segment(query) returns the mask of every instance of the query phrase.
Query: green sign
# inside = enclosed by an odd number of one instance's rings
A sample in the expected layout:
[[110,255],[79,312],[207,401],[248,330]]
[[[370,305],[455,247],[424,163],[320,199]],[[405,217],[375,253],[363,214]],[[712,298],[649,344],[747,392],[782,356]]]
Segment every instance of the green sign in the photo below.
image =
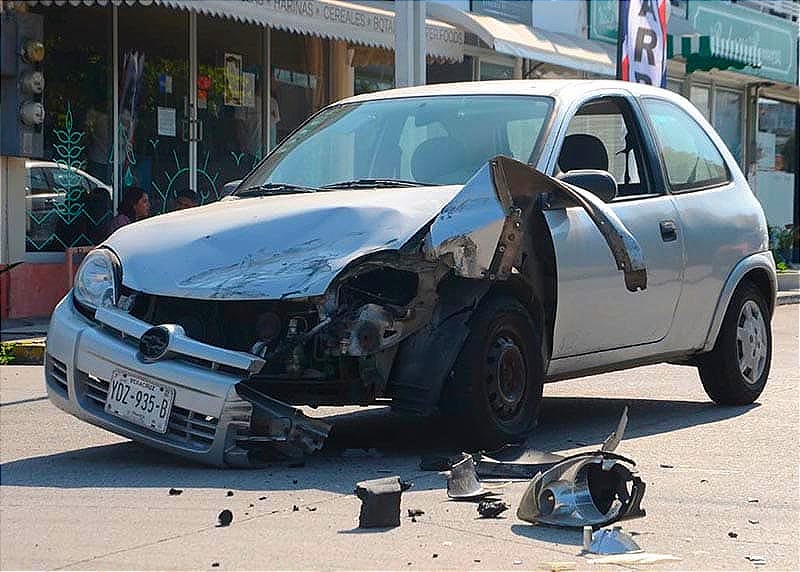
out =
[[[688,21],[698,34],[712,36],[719,40],[733,40],[736,44],[758,47],[762,64],[761,68],[746,67],[739,72],[794,85],[798,85],[798,33],[797,24],[787,20],[718,0],[690,0],[688,7]],[[589,38],[616,45],[618,32],[618,0],[589,0]]]
[[798,39],[797,24],[784,19],[716,0],[693,1],[689,4],[689,22],[699,34],[712,36],[719,40],[731,40],[749,46],[755,46],[759,50],[762,68],[742,68],[741,73],[774,80],[793,85],[798,85],[798,63],[797,59]]
[[589,0],[589,38],[612,44],[616,44],[618,35],[618,0]]

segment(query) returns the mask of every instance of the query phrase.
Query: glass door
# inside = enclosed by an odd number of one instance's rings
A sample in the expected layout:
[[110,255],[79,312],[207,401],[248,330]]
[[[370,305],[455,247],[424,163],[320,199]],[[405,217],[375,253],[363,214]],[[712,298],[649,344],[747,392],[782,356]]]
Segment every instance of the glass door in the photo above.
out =
[[197,25],[196,99],[197,117],[196,191],[197,203],[203,204],[220,199],[224,183],[243,178],[266,153],[265,117],[264,32],[261,27],[243,24],[229,20],[198,15],[196,19]]
[[156,7],[130,7],[120,6],[118,19],[119,39],[119,75],[118,94],[119,114],[118,139],[120,204],[127,186],[139,186],[149,194],[152,215],[161,214],[175,208],[178,194],[189,187],[189,52],[189,17],[186,12]]

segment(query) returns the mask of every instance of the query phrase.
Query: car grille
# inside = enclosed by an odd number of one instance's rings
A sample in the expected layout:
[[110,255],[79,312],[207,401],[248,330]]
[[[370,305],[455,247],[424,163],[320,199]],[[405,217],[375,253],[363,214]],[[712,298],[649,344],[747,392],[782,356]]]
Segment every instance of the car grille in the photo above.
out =
[[[173,404],[170,416],[166,438],[173,443],[199,450],[208,450],[212,445],[218,422],[218,419]],[[97,413],[105,413],[105,405],[109,387],[109,382],[79,371],[78,375],[82,383],[83,388],[84,404]],[[124,420],[114,419],[118,422]]]
[[65,363],[48,354],[47,357],[47,378],[51,387],[65,396],[68,396],[67,368]]

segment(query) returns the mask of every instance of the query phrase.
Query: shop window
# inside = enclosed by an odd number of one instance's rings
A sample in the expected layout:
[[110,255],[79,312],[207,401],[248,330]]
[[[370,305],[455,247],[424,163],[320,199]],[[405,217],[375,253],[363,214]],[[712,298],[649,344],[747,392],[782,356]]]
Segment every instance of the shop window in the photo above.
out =
[[270,127],[270,146],[282,140],[309,117],[328,103],[329,65],[327,55],[329,51],[329,42],[318,37],[291,33],[278,30],[271,30],[272,90],[271,122],[275,123],[275,128]]
[[97,244],[105,238],[104,230],[112,215],[112,120],[113,106],[112,97],[111,8],[63,6],[31,9],[44,17],[44,39],[46,56],[44,62],[45,89],[44,158],[39,161],[27,161],[28,181],[26,188],[26,251],[31,252],[59,252],[67,248]]
[[721,184],[729,180],[729,174],[723,158],[712,141],[698,123],[678,107],[667,101],[647,98],[643,102],[653,124],[666,169],[669,183],[673,191],[684,191],[701,189]]
[[461,62],[439,62],[433,61],[429,58],[426,71],[426,84],[450,83],[473,80],[473,73],[474,59],[470,56],[465,56]]
[[188,30],[189,16],[183,12],[156,7],[123,7],[119,7],[119,51],[118,55],[119,75],[119,175],[121,187],[137,186],[145,190],[149,197],[151,215],[161,214],[174,208],[177,193],[189,188],[189,140],[190,132],[188,108],[189,89]]
[[666,89],[680,95],[683,95],[683,81],[679,80],[668,78],[666,84]]
[[480,80],[504,80],[513,79],[514,70],[513,66],[492,63],[484,61],[480,61]]
[[690,88],[690,100],[707,120],[711,121],[710,104],[710,88],[704,86],[692,85]]
[[740,92],[720,89],[716,89],[714,95],[714,119],[713,124],[717,132],[723,140],[731,153],[736,159],[737,163],[742,164],[742,96]]
[[[777,228],[772,230],[777,232],[794,223],[793,215],[799,207],[795,202],[795,189],[798,166],[798,146],[796,124],[796,104],[761,98],[758,102],[758,118],[756,175],[753,188],[764,209],[768,224]],[[789,255],[785,252],[781,257],[788,261]]]
[[394,88],[394,52],[385,49],[361,46],[352,47],[353,52],[352,65],[354,69],[354,91],[355,95]]
[[219,18],[197,17],[198,67],[197,78],[198,128],[198,144],[197,194],[201,204],[219,199],[225,183],[243,178],[261,159],[267,152],[267,132],[273,132],[273,139],[280,111],[276,98],[271,96],[271,121],[268,127],[265,122],[267,101],[265,96],[264,33],[262,28]]

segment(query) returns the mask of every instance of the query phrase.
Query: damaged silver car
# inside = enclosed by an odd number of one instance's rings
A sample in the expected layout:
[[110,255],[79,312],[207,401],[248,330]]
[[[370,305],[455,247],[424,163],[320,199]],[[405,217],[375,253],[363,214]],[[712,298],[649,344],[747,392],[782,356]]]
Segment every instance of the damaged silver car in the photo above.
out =
[[777,286],[764,215],[730,152],[702,116],[682,97],[648,86],[607,81],[540,81],[536,80],[439,85],[382,92],[343,100],[320,111],[280,144],[223,202],[160,216],[123,227],[84,259],[73,289],[54,311],[47,344],[46,377],[49,398],[59,407],[91,423],[158,448],[215,465],[250,466],[265,449],[292,456],[321,448],[330,426],[303,414],[296,405],[390,404],[397,411],[424,416],[438,410],[451,417],[475,446],[519,439],[535,427],[544,382],[666,361],[697,366],[708,394],[719,404],[754,402],[765,386],[771,359],[770,323]]

